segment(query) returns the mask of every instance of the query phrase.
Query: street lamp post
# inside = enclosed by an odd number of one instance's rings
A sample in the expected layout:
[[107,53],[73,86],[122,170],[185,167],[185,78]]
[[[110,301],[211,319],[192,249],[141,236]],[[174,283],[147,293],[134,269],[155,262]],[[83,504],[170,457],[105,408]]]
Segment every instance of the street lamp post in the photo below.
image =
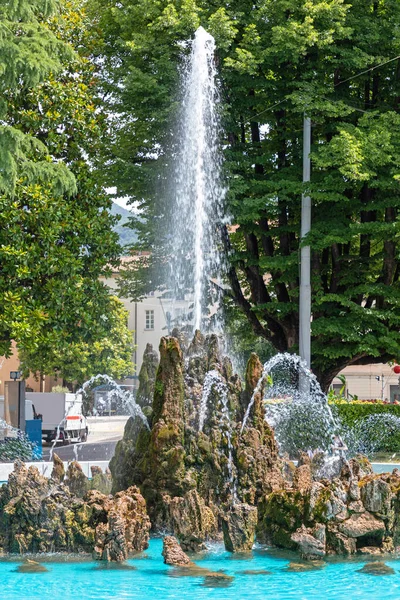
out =
[[[311,364],[311,332],[310,328],[311,316],[311,253],[310,246],[302,246],[300,256],[300,286],[299,309],[299,346],[300,356],[306,363],[310,369]],[[304,116],[303,129],[303,184],[310,181],[311,162],[310,160],[311,140],[311,118]],[[303,192],[302,196],[301,213],[301,242],[305,237],[309,232],[311,228],[311,197]]]

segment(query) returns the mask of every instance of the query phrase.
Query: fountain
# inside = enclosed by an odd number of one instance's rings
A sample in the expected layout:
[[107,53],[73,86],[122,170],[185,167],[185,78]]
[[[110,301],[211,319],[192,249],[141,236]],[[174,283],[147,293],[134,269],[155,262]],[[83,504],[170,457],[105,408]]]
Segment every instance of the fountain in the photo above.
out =
[[[254,353],[248,362],[244,386],[234,374],[230,360],[223,355],[216,334],[203,336],[197,330],[191,344],[178,333],[160,340],[160,365],[143,398],[148,418],[128,393],[106,375],[95,376],[78,391],[84,393],[100,380],[113,387],[119,399],[132,409],[130,418],[110,464],[114,495],[104,494],[92,487],[74,462],[70,465],[66,480],[58,458],[50,481],[18,462],[8,484],[0,492],[0,543],[7,552],[89,551],[96,560],[122,562],[130,558],[137,569],[133,578],[121,571],[121,578],[104,576],[100,570],[92,584],[95,596],[106,598],[132,591],[132,598],[141,597],[145,588],[150,597],[198,595],[198,578],[204,587],[233,587],[217,597],[236,598],[245,592],[254,599],[266,596],[261,577],[276,571],[276,598],[292,597],[295,572],[322,568],[327,554],[376,556],[393,551],[400,541],[400,473],[374,475],[366,457],[338,460],[331,439],[339,436],[339,427],[316,380],[299,358],[288,354],[275,356],[263,366]],[[198,28],[185,70],[180,140],[182,140],[172,222],[173,236],[170,285],[176,302],[189,293],[193,296],[193,323],[195,330],[205,323],[205,312],[212,312],[213,283],[218,282],[223,266],[217,247],[223,216],[224,191],[221,183],[221,161],[217,141],[219,128],[214,39],[202,28]],[[171,535],[164,538],[163,557],[174,569],[166,585],[164,565],[153,566],[161,554],[161,540],[150,541],[149,556],[132,557],[132,552],[147,549],[151,519],[152,531],[174,533],[180,544]],[[226,549],[239,554],[239,560],[233,562],[221,548],[205,557],[203,569],[184,554],[217,547],[222,532]],[[253,551],[255,538],[259,543],[299,552],[302,558],[313,562],[293,562],[264,548]],[[66,572],[74,572],[77,587],[73,594],[87,595],[87,576],[67,565]],[[369,573],[391,574],[394,570],[379,562]],[[310,597],[320,594],[320,581],[315,577]],[[250,571],[244,553],[253,552],[254,567]],[[0,581],[8,581],[9,574],[0,565]],[[309,573],[303,573],[297,584],[303,585]],[[178,583],[183,575],[187,584]]]
[[186,62],[182,79],[183,96],[178,135],[180,149],[176,161],[176,173],[169,228],[173,232],[170,264],[167,285],[172,291],[174,300],[181,300],[187,295],[193,298],[193,317],[192,321],[194,329],[205,328],[205,316],[209,307],[213,307],[218,295],[216,284],[220,281],[223,268],[223,260],[221,256],[221,225],[226,222],[223,205],[225,193],[222,183],[221,171],[222,161],[218,141],[220,130],[218,107],[219,99],[215,61],[215,42],[213,37],[201,27],[196,31],[190,55]]
[[129,415],[140,418],[145,426],[148,427],[148,421],[139,404],[137,404],[134,396],[130,391],[126,390],[112,378],[106,374],[97,374],[84,383],[80,389],[75,393],[78,394],[87,395],[88,391],[101,381],[103,385],[105,384],[112,388],[109,393],[109,399],[111,400],[113,396],[120,404],[124,411],[127,411]]
[[387,451],[393,444],[394,438],[397,446],[400,432],[400,418],[392,414],[386,413],[371,415],[358,419],[352,427],[342,426],[343,431],[342,435],[345,441],[351,455],[361,453],[367,456],[371,456],[380,451]]
[[[120,407],[124,412],[132,416],[138,416],[146,427],[149,427],[147,419],[141,408],[136,402],[134,395],[125,389],[112,378],[105,374],[97,374],[84,383],[75,393],[76,396],[81,395],[85,398],[94,386],[100,382],[112,388],[108,393],[110,403],[114,397]],[[57,426],[55,435],[50,449],[49,459],[51,462],[57,444],[60,440],[60,433],[65,423],[69,413],[73,406],[71,405],[66,414]],[[78,451],[84,442],[74,444],[73,450],[76,461],[78,458]],[[93,410],[96,414],[96,409]]]
[[35,446],[28,438],[24,432],[19,429],[12,426],[4,420],[0,418],[0,462],[10,462],[15,460],[18,458],[29,461],[34,460],[36,452]]
[[[287,453],[294,458],[297,452],[321,450],[328,453],[331,449],[332,438],[339,433],[339,424],[335,421],[332,412],[315,376],[311,373],[306,364],[296,355],[285,353],[276,355],[266,362],[249,403],[242,423],[241,434],[245,428],[256,397],[262,394],[266,412],[266,419],[274,431],[282,453]],[[299,385],[304,379],[307,385]]]
[[233,457],[232,434],[232,424],[230,412],[228,404],[228,388],[221,375],[216,369],[207,372],[203,384],[203,390],[199,413],[199,432],[203,431],[204,423],[207,417],[208,405],[210,398],[214,399],[213,411],[215,408],[215,400],[217,399],[221,404],[221,422],[220,420],[221,431],[225,432],[228,450],[228,475],[230,487],[230,491],[233,503],[237,502],[236,481],[234,473]]

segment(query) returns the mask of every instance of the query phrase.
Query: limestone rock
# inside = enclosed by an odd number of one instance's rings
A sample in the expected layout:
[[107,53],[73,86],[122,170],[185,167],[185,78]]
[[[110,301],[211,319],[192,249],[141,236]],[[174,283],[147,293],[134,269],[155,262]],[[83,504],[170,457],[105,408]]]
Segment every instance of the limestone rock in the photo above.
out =
[[97,491],[88,492],[86,499],[92,510],[97,515],[99,522],[95,531],[95,544],[93,552],[94,558],[98,560],[121,562],[127,559],[130,554],[144,550],[148,547],[150,521],[147,515],[145,502],[138,489],[134,486],[123,492],[118,493],[113,499],[106,496]]
[[[173,530],[185,548],[199,549],[206,536],[218,536],[217,529],[210,533],[206,533],[206,522],[215,522],[224,506],[231,504],[234,486],[241,501],[255,506],[272,491],[285,489],[284,462],[280,458],[273,431],[266,422],[261,395],[256,400],[251,418],[241,436],[239,399],[241,392],[240,380],[233,375],[230,361],[221,355],[216,335],[204,337],[197,331],[184,358],[179,333],[174,331],[174,336],[163,338],[160,343],[160,362],[155,383],[150,434],[142,429],[134,432],[132,425],[126,426],[123,440],[117,444],[115,455],[110,464],[113,477],[113,493],[134,484],[139,486],[146,500],[153,527],[161,529],[166,527]],[[207,408],[202,430],[199,431],[199,411],[203,397],[205,377],[210,370],[214,370],[216,382],[211,387],[205,400]],[[251,398],[252,386],[256,385],[262,366],[255,354],[248,367],[247,390]],[[182,515],[186,516],[190,525],[185,525]],[[188,498],[196,499],[188,504]]]
[[372,556],[381,555],[382,553],[381,549],[378,547],[370,546],[366,546],[357,549],[357,553],[363,555],[367,555]]
[[[256,353],[251,353],[246,367],[245,382],[245,388],[240,397],[240,410],[239,417],[241,421],[245,414],[253,393],[262,374],[263,366],[259,358]],[[260,400],[262,397],[262,390],[260,390]]]
[[[262,373],[262,365],[255,353],[250,357],[246,373],[246,386],[243,393],[239,379],[233,375],[230,361],[221,354],[216,335],[203,336],[197,331],[189,346],[177,330],[172,337],[161,338],[160,347],[160,361],[155,380],[150,433],[139,421],[130,420],[110,466],[113,476],[113,492],[137,484],[146,500],[153,527],[172,530],[182,545],[182,550],[199,551],[206,540],[219,535],[217,523],[222,525],[226,546],[231,551],[247,551],[251,549],[256,528],[259,541],[291,549],[299,548],[304,556],[322,556],[326,553],[354,554],[358,548],[378,548],[380,552],[400,543],[400,478],[398,474],[374,475],[369,461],[363,456],[335,461],[318,451],[309,456],[301,453],[297,468],[279,455],[278,445],[273,431],[266,421],[261,388],[257,393],[245,427],[242,432],[241,421]],[[109,508],[102,507],[103,512],[98,533],[99,545],[107,546]],[[114,541],[112,553],[122,555],[126,551]],[[95,502],[90,509],[98,514]]]
[[337,525],[333,524],[329,524],[327,534],[327,546],[328,552],[346,556],[346,555],[350,555],[355,554],[356,550],[356,540],[347,536],[342,533],[337,529]]
[[325,556],[326,550],[325,529],[323,526],[316,529],[307,528],[303,525],[291,535],[292,541],[296,543],[301,556],[306,559],[317,559]]
[[349,500],[353,501],[358,502],[361,498],[360,488],[358,484],[358,480],[351,480],[349,485],[348,494]]
[[184,444],[184,399],[183,356],[177,338],[160,338],[160,363],[157,374],[153,404],[153,425],[151,433],[150,450],[150,459],[152,470],[152,477],[155,485],[155,489],[160,491],[164,490],[174,496],[186,491],[182,484],[185,474],[184,459],[185,455]]
[[68,465],[67,473],[66,484],[72,494],[82,498],[86,493],[89,489],[90,485],[88,479],[84,474],[80,465],[77,461],[73,461]]
[[381,542],[385,532],[385,525],[383,521],[377,519],[370,512],[365,512],[363,513],[355,513],[347,520],[338,525],[338,530],[345,535],[351,538],[361,538],[367,536],[375,539],[379,542]]
[[112,476],[112,492],[114,493],[128,488],[133,484],[142,483],[149,471],[149,461],[146,459],[145,465],[143,460],[145,456],[149,451],[150,433],[140,416],[136,415],[130,417],[125,425],[123,439],[117,443],[114,455],[111,460],[109,465]]
[[94,489],[99,491],[107,495],[111,493],[112,487],[112,481],[111,474],[108,470],[104,474],[100,467],[92,466],[91,468],[92,478],[90,482],[90,489],[94,490]]
[[[53,479],[48,479],[40,475],[36,467],[27,468],[23,463],[17,462],[8,482],[0,488],[0,545],[5,552],[18,553],[81,552],[92,553],[96,545],[95,557],[110,560],[122,560],[128,553],[145,549],[148,543],[150,524],[144,499],[137,488],[132,488],[114,497],[105,495],[96,490],[91,490],[82,498],[72,493],[70,487]],[[74,465],[72,481],[83,481],[84,474],[78,466]],[[82,492],[82,486],[78,489]]]
[[354,480],[358,480],[358,481],[367,476],[373,474],[373,469],[371,464],[367,457],[363,455],[359,455],[353,458],[352,458],[343,465],[342,471],[340,477],[341,479],[350,481]]
[[185,553],[184,553],[175,537],[171,536],[165,536],[163,540],[163,548],[162,555],[164,558],[164,563],[173,566],[189,566],[194,564]]
[[211,509],[207,507],[203,499],[196,490],[191,490],[182,497],[176,497],[172,499],[169,505],[169,509],[171,520],[171,524],[175,535],[178,539],[183,550],[188,551],[197,552],[205,548],[204,543],[207,539],[212,539],[217,533],[217,521]]
[[391,508],[392,492],[389,484],[382,480],[380,476],[369,476],[360,481],[360,485],[361,499],[366,510],[370,512],[379,514],[381,516],[388,516],[390,512]]
[[[202,354],[205,346],[205,339],[203,335],[200,330],[196,330],[192,339],[189,345],[187,354],[190,357]],[[180,334],[175,331],[173,333],[175,338],[176,336]],[[181,346],[182,348],[182,343]]]
[[365,512],[365,508],[363,502],[362,504],[361,500],[357,500],[359,501],[354,501],[349,503],[348,508],[350,512],[355,513],[361,513]]
[[96,539],[93,557],[98,560],[120,562],[122,562],[127,559],[128,555],[127,546],[124,533],[125,533],[124,523],[121,515],[117,512],[111,511],[108,516],[108,521],[107,525],[103,523],[99,524],[96,529]]
[[390,575],[395,574],[394,568],[390,567],[383,562],[372,562],[365,564],[362,568],[358,570],[359,573],[363,573],[377,576],[384,575]]
[[18,566],[17,569],[18,573],[43,573],[48,572],[48,569],[42,564],[36,561],[31,560],[27,558],[23,564]]
[[63,461],[60,459],[56,453],[53,453],[53,467],[51,475],[51,479],[54,481],[58,483],[62,483],[64,480],[65,474],[65,470]]
[[257,516],[258,518],[257,508],[246,504],[235,504],[226,512],[222,515],[222,525],[225,547],[230,552],[250,552],[253,546],[255,539],[255,532],[257,524]]
[[311,571],[320,570],[326,566],[326,562],[315,560],[305,562],[290,562],[286,570],[289,572],[294,572],[299,573]]
[[311,489],[313,483],[312,478],[311,468],[310,464],[303,464],[297,467],[294,473],[293,482],[293,487],[303,493]]
[[152,406],[156,376],[156,374],[159,362],[158,353],[153,348],[152,344],[147,343],[143,356],[142,365],[139,374],[139,385],[136,397],[136,402],[143,408]]

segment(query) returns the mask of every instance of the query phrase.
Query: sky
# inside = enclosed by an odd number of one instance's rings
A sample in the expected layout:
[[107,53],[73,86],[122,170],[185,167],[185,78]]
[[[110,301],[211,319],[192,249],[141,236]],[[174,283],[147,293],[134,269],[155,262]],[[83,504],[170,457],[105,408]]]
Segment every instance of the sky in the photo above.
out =
[[[126,209],[130,211],[134,210],[133,209],[132,204],[130,207],[128,204],[129,197],[120,197],[118,198],[113,198],[113,202]],[[110,194],[114,194],[116,193],[116,189],[115,187],[111,187],[106,189],[106,192]]]

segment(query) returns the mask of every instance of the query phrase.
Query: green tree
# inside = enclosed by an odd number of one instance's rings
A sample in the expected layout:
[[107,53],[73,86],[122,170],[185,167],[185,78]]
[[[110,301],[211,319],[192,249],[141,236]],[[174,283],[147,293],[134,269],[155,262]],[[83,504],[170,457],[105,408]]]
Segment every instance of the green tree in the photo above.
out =
[[45,80],[50,74],[60,71],[64,61],[72,57],[72,49],[49,29],[46,22],[57,10],[59,5],[57,0],[23,0],[16,2],[9,0],[1,0],[0,5],[0,159],[0,191],[13,192],[18,177],[23,177],[31,181],[38,178],[50,183],[56,192],[71,192],[75,190],[74,178],[64,165],[53,160],[45,147],[37,137],[25,134],[9,122],[9,95],[22,95],[29,89]]
[[30,372],[46,374],[58,373],[68,382],[75,382],[79,385],[98,374],[106,374],[118,379],[132,374],[133,368],[132,360],[133,346],[133,337],[127,326],[127,312],[118,298],[112,296],[107,303],[108,312],[104,314],[96,331],[93,327],[83,328],[80,336],[73,335],[70,330],[62,331],[51,331],[41,339],[36,352],[30,353],[20,352],[21,368],[25,376]]
[[[0,336],[2,353],[8,355],[12,338],[17,342],[24,369],[50,374],[59,369],[64,379],[85,377],[85,373],[94,373],[101,366],[109,366],[108,374],[117,376],[133,369],[128,365],[132,350],[132,340],[120,302],[110,296],[109,290],[99,278],[119,262],[118,236],[111,229],[116,220],[109,212],[111,203],[98,180],[100,138],[105,134],[105,123],[100,107],[94,67],[88,58],[96,42],[96,31],[89,31],[90,22],[85,11],[83,2],[72,0],[63,4],[63,12],[48,18],[41,26],[43,37],[47,35],[59,45],[69,42],[71,46],[57,73],[47,73],[46,79],[40,83],[34,81],[25,88],[9,90],[6,123],[22,139],[35,139],[47,152],[46,160],[70,173],[76,190],[72,193],[57,191],[52,177],[48,179],[38,174],[33,180],[23,170],[19,172],[12,191],[4,192],[0,198]],[[35,145],[28,149],[28,157],[36,165]],[[116,353],[111,360],[111,350]]]
[[[224,106],[226,171],[229,185],[229,208],[237,226],[229,241],[233,251],[229,278],[232,296],[256,334],[270,340],[278,351],[298,351],[298,327],[300,203],[301,191],[309,191],[313,200],[313,229],[307,241],[312,246],[312,367],[325,389],[345,365],[385,361],[400,356],[399,320],[400,316],[399,253],[400,61],[400,4],[395,0],[355,0],[351,4],[340,0],[262,0],[257,3],[241,0],[228,3],[196,1],[97,0],[105,42],[103,51],[111,93],[121,120],[110,149],[110,176],[120,192],[130,196],[142,206],[142,222],[138,224],[143,245],[150,248],[158,261],[156,230],[152,224],[162,217],[165,169],[175,148],[170,126],[176,111],[179,65],[188,47],[184,44],[200,23],[216,37]],[[302,186],[302,123],[304,111],[313,118],[312,183]],[[127,273],[123,289],[135,292],[136,281]]]

